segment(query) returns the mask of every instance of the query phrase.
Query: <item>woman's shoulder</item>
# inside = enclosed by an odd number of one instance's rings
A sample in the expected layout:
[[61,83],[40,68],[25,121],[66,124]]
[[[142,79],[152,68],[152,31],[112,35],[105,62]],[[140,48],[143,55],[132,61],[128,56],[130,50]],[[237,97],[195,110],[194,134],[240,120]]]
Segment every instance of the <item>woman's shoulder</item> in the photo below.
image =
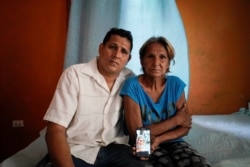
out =
[[166,78],[168,79],[166,80],[175,81],[181,81],[181,79],[177,76],[172,75],[168,75]]
[[167,77],[167,81],[169,85],[184,85],[185,86],[186,85],[184,81],[180,78],[177,76],[172,75],[168,75]]

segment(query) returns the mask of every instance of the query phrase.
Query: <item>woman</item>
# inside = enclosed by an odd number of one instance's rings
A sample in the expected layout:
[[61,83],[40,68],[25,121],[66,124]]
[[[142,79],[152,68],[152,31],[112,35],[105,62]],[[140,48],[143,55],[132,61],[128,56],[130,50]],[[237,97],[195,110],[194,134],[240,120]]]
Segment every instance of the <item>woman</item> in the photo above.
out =
[[174,62],[174,49],[168,40],[163,37],[152,37],[145,42],[139,51],[140,57],[140,62],[143,70],[143,74],[126,80],[121,91],[124,101],[125,119],[132,144],[135,144],[135,132],[137,127],[145,127],[151,129],[151,149],[152,153],[149,159],[154,166],[190,166],[194,167],[199,166],[210,166],[210,164],[201,156],[187,143],[181,138],[186,135],[187,135],[191,127],[191,116],[188,112],[184,90],[186,85],[182,80],[175,76],[166,75],[170,70],[170,65],[173,60]]

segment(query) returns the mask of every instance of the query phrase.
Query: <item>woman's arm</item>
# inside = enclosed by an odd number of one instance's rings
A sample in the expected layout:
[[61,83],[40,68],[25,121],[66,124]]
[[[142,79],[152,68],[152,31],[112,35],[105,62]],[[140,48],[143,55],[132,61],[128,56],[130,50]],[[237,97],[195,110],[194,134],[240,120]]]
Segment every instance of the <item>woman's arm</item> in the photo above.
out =
[[[170,119],[157,124],[152,124],[150,127],[153,141],[152,144],[152,148],[155,149],[160,143],[172,140],[177,139],[186,135],[187,135],[191,127],[192,121],[191,114],[189,114],[185,96],[184,92],[183,92],[180,98],[177,102],[176,104],[177,114],[173,117]],[[175,128],[172,130],[170,129]],[[164,130],[165,128],[165,132]]]
[[176,129],[168,131],[161,135],[153,137],[152,139],[151,146],[152,150],[155,150],[161,143],[176,139],[178,139],[179,138],[187,135],[190,129],[191,128],[183,127],[177,127]]
[[[183,136],[187,135],[191,126],[191,116],[188,112],[188,109],[186,103],[185,94],[183,93],[178,101],[177,100],[176,106],[177,110],[178,110],[176,115],[170,119],[163,121],[159,123],[149,125],[148,127],[149,129],[150,127],[152,140],[154,144],[152,145],[157,145],[165,141],[176,139]],[[135,143],[136,133],[135,135],[136,128],[141,127],[143,126],[142,121],[140,109],[138,104],[133,101],[130,97],[126,96],[124,96],[124,103],[125,119],[127,127],[129,132],[130,138],[134,144]],[[172,130],[170,130],[174,128],[176,129]]]
[[177,111],[176,115],[169,119],[163,121],[159,123],[151,124],[151,125],[147,127],[150,128],[152,136],[157,136],[162,134],[178,126],[189,128],[191,128],[191,120],[192,122],[191,116],[188,111],[188,109],[185,98],[185,94],[183,93],[178,101],[177,100],[176,107]]
[[140,108],[138,104],[133,101],[130,97],[125,95],[123,101],[124,99],[124,109],[126,125],[127,126],[130,138],[133,144],[135,143],[136,135],[136,128],[141,127],[142,127],[142,121]]

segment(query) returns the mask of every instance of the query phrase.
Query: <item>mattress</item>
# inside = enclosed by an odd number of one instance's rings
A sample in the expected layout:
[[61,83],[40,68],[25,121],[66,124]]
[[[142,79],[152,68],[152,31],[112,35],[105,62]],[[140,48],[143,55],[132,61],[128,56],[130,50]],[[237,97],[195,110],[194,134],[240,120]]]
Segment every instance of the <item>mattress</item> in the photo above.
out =
[[[245,112],[236,112],[232,114],[224,115],[193,115],[192,117],[193,123],[192,128],[189,133],[184,139],[189,143],[202,155],[208,159],[214,167],[231,167],[235,166],[240,167],[244,167],[249,166],[250,162],[250,116],[249,112],[243,111]],[[34,167],[47,153],[47,149],[45,141],[45,133],[46,129],[44,129],[40,132],[40,136],[23,149],[1,162],[0,167]]]

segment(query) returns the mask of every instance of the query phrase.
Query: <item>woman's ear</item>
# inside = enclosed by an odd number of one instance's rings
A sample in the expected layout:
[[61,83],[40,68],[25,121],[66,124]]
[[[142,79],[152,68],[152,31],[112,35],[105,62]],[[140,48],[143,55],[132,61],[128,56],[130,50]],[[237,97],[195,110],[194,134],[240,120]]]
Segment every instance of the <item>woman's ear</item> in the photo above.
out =
[[141,69],[142,72],[144,72],[143,63],[142,64],[142,59],[140,59]]

